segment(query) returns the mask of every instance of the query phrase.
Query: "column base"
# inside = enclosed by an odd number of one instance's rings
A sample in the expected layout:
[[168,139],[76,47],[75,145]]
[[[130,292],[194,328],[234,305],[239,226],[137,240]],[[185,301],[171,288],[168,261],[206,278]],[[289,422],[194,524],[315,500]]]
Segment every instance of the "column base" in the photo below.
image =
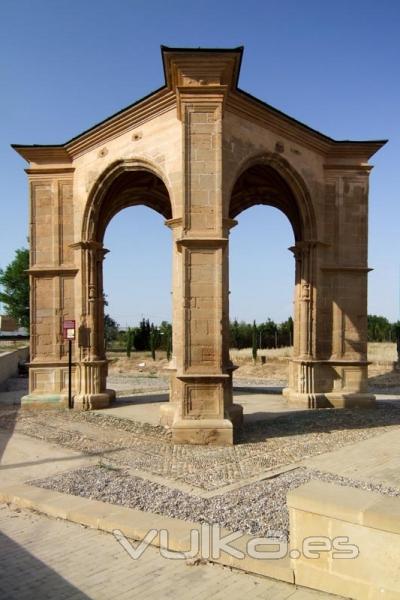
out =
[[287,392],[285,394],[289,405],[313,409],[316,408],[376,408],[376,398],[373,394],[353,392],[331,392],[323,393],[319,392],[315,393],[299,393],[291,391],[286,388]]
[[68,396],[64,394],[37,394],[34,393],[23,396],[21,399],[21,408],[38,409],[64,409],[68,408]]
[[172,426],[172,441],[176,444],[186,444],[209,445],[224,446],[233,445],[234,430],[232,421],[225,419],[181,419],[175,421]]
[[114,390],[107,390],[101,393],[95,394],[80,394],[74,397],[73,404],[74,410],[90,410],[101,409],[109,407],[110,403],[114,401],[115,397],[115,393]]
[[178,407],[176,403],[169,402],[166,404],[161,404],[160,409],[160,425],[161,425],[167,428],[171,428],[176,417],[178,411]]

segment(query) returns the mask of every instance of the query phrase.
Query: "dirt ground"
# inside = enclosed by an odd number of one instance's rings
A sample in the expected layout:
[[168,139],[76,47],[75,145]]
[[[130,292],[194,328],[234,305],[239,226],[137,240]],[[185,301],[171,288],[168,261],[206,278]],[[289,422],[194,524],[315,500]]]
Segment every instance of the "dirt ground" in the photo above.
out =
[[[231,349],[231,361],[239,367],[234,373],[234,379],[262,379],[285,383],[288,377],[288,365],[293,348],[285,348],[262,350],[258,351],[258,357],[255,363],[252,358],[251,348],[241,350]],[[400,369],[396,368],[395,363],[397,356],[395,343],[368,343],[368,357],[371,362],[369,369],[369,382],[373,387],[386,389],[400,386]],[[109,375],[127,374],[136,375],[142,374],[153,378],[166,373],[164,370],[168,364],[165,351],[156,351],[156,361],[152,360],[150,352],[133,352],[129,358],[123,353],[110,353],[109,357],[111,361],[109,367]],[[265,359],[265,364],[261,363],[263,355]]]

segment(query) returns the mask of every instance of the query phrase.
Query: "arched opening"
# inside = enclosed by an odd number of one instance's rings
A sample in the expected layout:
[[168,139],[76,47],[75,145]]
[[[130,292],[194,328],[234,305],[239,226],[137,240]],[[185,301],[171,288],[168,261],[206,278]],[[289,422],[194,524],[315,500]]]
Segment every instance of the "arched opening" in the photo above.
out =
[[[301,179],[285,161],[279,157],[273,155],[258,158],[243,167],[233,186],[229,206],[229,218],[239,220],[239,226],[231,232],[231,245],[235,254],[235,240],[241,238],[242,252],[246,243],[239,232],[242,222],[250,231],[252,218],[257,220],[249,244],[255,248],[254,235],[263,235],[265,244],[263,253],[258,247],[257,277],[262,278],[266,276],[261,265],[271,259],[267,253],[267,244],[269,240],[275,246],[282,244],[279,259],[288,277],[281,300],[288,310],[290,295],[292,299],[292,308],[284,318],[280,311],[281,336],[283,337],[283,328],[290,329],[291,323],[287,323],[289,316],[293,319],[292,331],[286,333],[294,348],[289,368],[289,388],[301,392],[306,391],[298,387],[303,380],[299,359],[311,358],[313,343],[312,309],[314,279],[313,240],[315,233],[313,214],[307,190]],[[265,333],[254,327],[253,332],[253,346],[262,347],[271,344],[271,333],[264,324]],[[265,318],[269,318],[267,295],[274,295],[273,269],[271,269],[268,288],[264,288]],[[258,205],[262,205],[278,209],[288,219],[282,219],[282,215],[272,213],[255,208],[241,218],[242,213]],[[271,226],[275,222],[280,231],[275,236],[268,226],[266,214],[271,215]],[[282,257],[287,247],[293,252],[296,265],[290,266],[289,260],[293,261],[293,257]],[[271,345],[280,345],[279,338],[275,338]],[[251,288],[246,290],[249,301],[251,297]],[[265,231],[260,230],[261,222],[265,224]],[[230,303],[235,310],[237,305],[231,299]],[[236,315],[230,309],[230,317],[234,319]],[[249,318],[256,320],[256,314],[252,313]],[[282,272],[278,282],[282,287]],[[256,280],[251,287],[255,292]],[[294,280],[294,294],[292,285]]]
[[255,164],[244,171],[238,178],[233,188],[230,205],[230,217],[235,218],[246,209],[256,205],[268,205],[279,209],[288,217],[293,229],[295,241],[299,241],[302,236],[302,216],[297,201],[291,188],[285,180],[274,168],[267,164]]
[[[106,230],[113,217],[128,207],[146,206],[154,210],[167,220],[173,216],[169,193],[165,183],[158,173],[151,168],[140,163],[121,161],[108,168],[95,184],[89,198],[83,221],[82,241],[79,245],[82,251],[82,302],[80,356],[81,371],[80,382],[81,392],[74,401],[86,408],[107,406],[114,393],[106,389],[107,367],[104,338],[104,317],[105,295],[103,280],[103,260],[108,251],[104,246]],[[131,235],[126,241],[127,246],[132,246],[134,240]],[[126,272],[127,278],[134,270],[134,265],[131,272],[126,264]],[[148,239],[152,239],[149,231]],[[110,295],[110,289],[105,292]]]
[[[272,207],[256,205],[244,210],[238,217],[238,225],[232,229],[230,236],[229,251],[230,272],[229,277],[229,299],[231,330],[231,346],[244,351],[238,353],[238,357],[247,353],[243,350],[252,346],[251,326],[254,320],[257,325],[257,350],[263,350],[293,345],[292,327],[289,331],[287,320],[293,317],[294,262],[292,253],[287,249],[295,244],[293,230],[286,216],[280,211]],[[231,353],[233,362],[238,365],[237,357]],[[286,347],[283,352],[286,357],[290,353]],[[272,356],[280,353],[260,352]],[[242,322],[241,329],[236,328]]]
[[97,241],[103,243],[104,234],[108,224],[115,215],[125,208],[137,205],[145,205],[159,213],[166,219],[172,218],[172,210],[169,193],[165,184],[159,174],[139,164],[122,162],[110,167],[95,185],[85,213],[83,227],[83,238]]
[[142,204],[120,210],[111,220],[105,232],[104,245],[109,251],[104,262],[103,273],[103,286],[107,305],[104,310],[125,330],[139,323],[142,318],[158,324],[162,321],[171,322],[171,230],[164,226],[164,217],[157,212]]

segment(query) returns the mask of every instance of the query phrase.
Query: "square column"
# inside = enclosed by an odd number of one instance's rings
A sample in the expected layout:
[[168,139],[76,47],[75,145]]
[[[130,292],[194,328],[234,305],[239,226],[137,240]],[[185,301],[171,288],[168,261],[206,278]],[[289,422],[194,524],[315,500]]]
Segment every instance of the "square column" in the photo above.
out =
[[232,366],[229,360],[228,259],[228,227],[223,218],[222,161],[222,124],[224,99],[229,86],[227,74],[233,65],[231,57],[225,57],[211,70],[206,58],[197,55],[181,64],[179,56],[170,58],[171,77],[178,91],[178,116],[182,123],[183,148],[182,163],[182,215],[174,228],[175,267],[180,271],[175,277],[173,294],[174,314],[174,361],[176,369],[173,390],[174,415],[172,421],[173,442],[178,443],[209,444],[225,445],[234,443],[234,427],[242,423],[242,407],[232,404]]

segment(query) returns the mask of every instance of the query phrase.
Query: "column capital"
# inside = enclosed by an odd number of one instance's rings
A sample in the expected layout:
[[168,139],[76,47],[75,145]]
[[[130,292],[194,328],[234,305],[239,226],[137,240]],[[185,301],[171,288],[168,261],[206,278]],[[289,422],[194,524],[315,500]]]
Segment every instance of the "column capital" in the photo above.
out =
[[177,240],[176,242],[178,247],[199,248],[212,248],[225,247],[228,242],[228,238],[218,237],[185,237]]
[[292,252],[295,258],[301,258],[304,253],[308,251],[317,247],[326,248],[330,246],[328,243],[317,240],[303,240],[301,241],[297,241],[294,246],[289,247],[288,250]]

